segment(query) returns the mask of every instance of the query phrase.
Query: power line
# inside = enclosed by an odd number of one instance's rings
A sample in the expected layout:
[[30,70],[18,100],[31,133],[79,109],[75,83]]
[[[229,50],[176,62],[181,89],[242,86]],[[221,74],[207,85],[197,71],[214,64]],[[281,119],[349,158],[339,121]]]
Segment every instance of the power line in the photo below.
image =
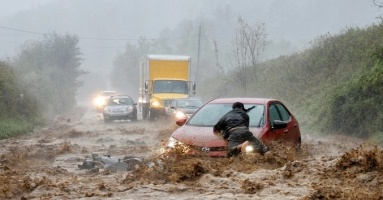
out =
[[[135,39],[117,38],[109,38],[91,37],[84,37],[78,36],[79,39],[90,40],[98,40],[121,41],[137,41],[142,39]],[[0,26],[0,28],[14,31],[27,33],[39,35],[45,35],[43,36],[49,35],[46,33],[36,32],[25,30],[17,29],[8,27]],[[167,38],[153,39],[149,39],[141,38],[144,40],[153,40],[151,41],[158,40],[168,40],[183,39],[181,38]]]
[[46,34],[35,32],[23,30],[17,29],[6,27],[0,26],[0,28],[5,29],[11,30],[19,32],[29,33],[33,34],[46,35]]

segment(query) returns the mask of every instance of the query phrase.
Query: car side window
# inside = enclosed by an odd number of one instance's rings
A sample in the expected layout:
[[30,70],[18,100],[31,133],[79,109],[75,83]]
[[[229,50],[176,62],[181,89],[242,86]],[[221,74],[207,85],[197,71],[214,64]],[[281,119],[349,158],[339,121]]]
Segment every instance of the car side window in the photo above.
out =
[[270,105],[269,110],[269,120],[272,125],[273,123],[273,121],[276,120],[281,120],[281,119],[276,106],[277,105],[274,104]]
[[290,115],[286,108],[281,104],[279,103],[274,104],[276,105],[282,117],[283,122],[284,121],[288,121],[290,119]]

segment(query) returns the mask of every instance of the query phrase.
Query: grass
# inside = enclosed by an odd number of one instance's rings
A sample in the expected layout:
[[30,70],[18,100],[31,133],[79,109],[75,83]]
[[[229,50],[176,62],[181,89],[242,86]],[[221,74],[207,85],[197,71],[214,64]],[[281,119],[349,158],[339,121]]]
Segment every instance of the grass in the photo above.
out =
[[8,118],[6,119],[0,119],[0,139],[4,139],[8,138],[13,137],[24,134],[33,130],[34,126],[34,124],[25,120]]

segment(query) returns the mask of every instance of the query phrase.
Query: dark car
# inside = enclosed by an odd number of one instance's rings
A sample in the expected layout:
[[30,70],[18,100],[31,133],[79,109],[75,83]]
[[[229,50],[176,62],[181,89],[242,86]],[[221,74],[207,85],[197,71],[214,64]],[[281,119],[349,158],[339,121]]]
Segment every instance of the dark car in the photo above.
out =
[[281,141],[290,144],[296,149],[300,149],[301,143],[301,135],[298,121],[282,102],[274,99],[256,98],[220,98],[206,102],[189,120],[183,119],[177,120],[176,123],[181,126],[173,132],[169,140],[168,148],[181,147],[187,154],[196,155],[222,156],[226,156],[226,144],[222,137],[218,136],[213,133],[213,127],[219,120],[222,116],[232,109],[232,104],[237,101],[244,103],[246,109],[255,106],[248,114],[250,118],[250,131],[266,145],[270,145],[274,141]]
[[126,120],[131,119],[129,120],[136,121],[137,119],[137,105],[130,96],[126,95],[117,95],[115,96],[111,96],[108,100],[105,107],[104,106],[103,114],[104,120],[105,122],[109,122],[113,120]]
[[166,111],[167,115],[172,117],[176,120],[183,118],[190,118],[203,104],[203,103],[200,99],[196,98],[179,98],[181,99],[176,99],[172,101],[168,107],[167,106]]

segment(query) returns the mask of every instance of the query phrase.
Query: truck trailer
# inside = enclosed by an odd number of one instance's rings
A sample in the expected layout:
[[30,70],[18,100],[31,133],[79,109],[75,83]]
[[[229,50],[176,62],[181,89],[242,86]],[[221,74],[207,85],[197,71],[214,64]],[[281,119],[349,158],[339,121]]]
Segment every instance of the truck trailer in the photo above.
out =
[[174,99],[181,98],[186,98],[196,94],[196,84],[191,81],[191,56],[171,55],[147,55],[142,58],[140,65],[140,80],[139,99],[138,101],[139,105],[142,110],[142,118],[152,120],[161,116],[166,116],[166,107],[168,107]]

